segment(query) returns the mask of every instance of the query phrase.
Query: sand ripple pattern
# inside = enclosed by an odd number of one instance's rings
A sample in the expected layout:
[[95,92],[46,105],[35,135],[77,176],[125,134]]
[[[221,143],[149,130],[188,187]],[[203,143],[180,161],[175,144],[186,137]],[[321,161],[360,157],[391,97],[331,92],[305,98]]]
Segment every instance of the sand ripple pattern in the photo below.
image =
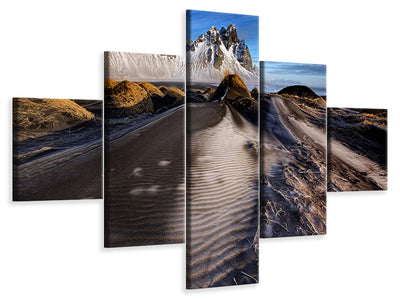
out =
[[105,158],[105,168],[106,172],[105,185],[105,246],[110,247],[180,243],[184,242],[184,123],[184,111],[182,107],[151,123],[124,136],[106,145]]
[[102,198],[102,138],[91,143],[84,145],[76,146],[66,150],[60,151],[41,157],[18,166],[14,166],[13,194],[14,201],[51,200],[88,199],[98,199]]
[[[230,110],[225,105],[214,103],[191,104],[188,109],[188,116],[195,122],[209,118],[215,118],[219,115],[224,114],[223,118],[215,125],[190,132],[187,139],[188,150],[187,163],[187,288],[198,288],[251,283],[258,282],[258,162],[257,149],[249,147],[248,140],[257,140],[257,128],[241,117],[239,124],[235,120]],[[214,106],[214,115],[210,114],[209,110],[206,106]],[[188,130],[193,124],[188,122]],[[197,118],[199,113],[203,117]],[[191,127],[198,128],[198,124]]]

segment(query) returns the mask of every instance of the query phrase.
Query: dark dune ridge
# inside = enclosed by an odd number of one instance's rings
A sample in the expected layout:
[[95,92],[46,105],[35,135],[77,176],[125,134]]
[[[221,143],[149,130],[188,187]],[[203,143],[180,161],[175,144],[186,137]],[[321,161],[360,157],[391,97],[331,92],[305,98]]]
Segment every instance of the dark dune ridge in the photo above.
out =
[[13,127],[14,131],[13,154],[13,201],[51,200],[88,199],[102,199],[102,126],[101,122],[102,114],[101,101],[89,100],[47,99],[38,99],[16,98],[13,102]]
[[318,99],[319,97],[314,91],[306,86],[300,85],[292,85],[294,86],[289,86],[284,88],[278,92],[278,94],[283,95],[290,95],[297,96],[301,98]]
[[[325,132],[326,124],[326,102],[322,97],[315,98],[314,93],[306,92],[311,98],[298,97],[299,88],[285,88],[278,94],[261,94],[261,167],[261,183],[260,187],[261,223],[260,234],[262,238],[326,234],[326,136]],[[289,94],[283,93],[289,90]]]
[[227,74],[216,89],[209,87],[202,89],[189,89],[187,99],[188,102],[200,103],[224,101],[229,104],[244,117],[252,123],[257,124],[258,120],[258,89],[254,88],[250,93],[245,83],[239,75],[235,74]]
[[259,230],[258,177],[258,128],[241,114],[246,110],[238,111],[234,106],[235,101],[252,97],[246,87],[241,85],[242,80],[236,75],[227,75],[216,91],[206,88],[195,93],[210,93],[206,103],[197,103],[196,99],[187,105],[187,233],[186,241],[187,253],[187,289],[254,283],[258,282],[258,246]]
[[345,108],[328,108],[328,145],[329,149],[328,164],[328,191],[354,191],[387,190],[387,109],[367,109]]
[[184,128],[183,124],[184,116],[184,108],[181,106],[161,114],[155,119],[141,127],[115,139],[109,136],[105,143],[105,247],[111,247],[180,243],[184,242],[184,218],[185,214],[184,197]]

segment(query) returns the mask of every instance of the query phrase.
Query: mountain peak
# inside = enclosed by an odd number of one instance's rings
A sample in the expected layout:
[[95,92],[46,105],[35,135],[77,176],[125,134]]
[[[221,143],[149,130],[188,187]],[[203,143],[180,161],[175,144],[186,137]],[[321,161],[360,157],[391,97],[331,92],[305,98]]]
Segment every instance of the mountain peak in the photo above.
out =
[[220,30],[221,35],[226,33],[226,32],[230,33],[231,32],[236,32],[236,28],[234,24],[230,24],[227,28],[223,27]]
[[239,37],[238,39],[236,28],[234,24],[230,24],[227,29],[224,27],[222,27],[220,31],[221,39],[224,44],[226,49],[229,50],[233,44],[238,43],[239,41]]
[[221,81],[225,72],[238,73],[245,81],[257,82],[258,78],[258,73],[254,71],[251,55],[249,49],[244,40],[239,39],[236,28],[234,24],[229,24],[228,28],[222,27],[219,31],[215,26],[211,26],[204,35],[200,35],[195,41],[187,41],[186,47],[190,54],[191,68],[192,72],[197,73],[201,70],[201,80]]
[[227,31],[228,31],[236,30],[236,28],[234,24],[230,24],[227,28],[223,27],[220,29],[220,33],[222,34]]
[[220,38],[220,34],[218,30],[215,26],[212,26],[207,32],[202,39],[202,35],[199,36],[198,41],[200,42],[204,40],[204,38],[211,44],[217,44],[219,45],[221,43]]
[[234,54],[241,65],[247,70],[253,72],[253,64],[249,49],[244,40],[240,40],[237,34],[236,28],[234,24],[230,24],[226,30],[223,26],[220,31],[221,39],[226,49]]
[[208,30],[211,31],[217,31],[218,33],[218,28],[217,30],[216,26],[210,26],[212,27]]

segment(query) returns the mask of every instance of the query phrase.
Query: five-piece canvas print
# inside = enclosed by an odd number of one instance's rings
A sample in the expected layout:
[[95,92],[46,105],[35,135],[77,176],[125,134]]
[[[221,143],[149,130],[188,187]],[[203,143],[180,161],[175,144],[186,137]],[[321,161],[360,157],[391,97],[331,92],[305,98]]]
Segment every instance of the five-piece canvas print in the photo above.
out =
[[339,108],[328,108],[328,115],[328,191],[332,192],[347,191],[360,191],[383,190],[387,190],[387,109],[381,109]]
[[184,196],[185,189],[184,178],[184,85],[185,64],[182,57],[173,55],[147,54],[120,52],[105,52],[104,104],[105,108],[105,153],[104,157],[105,173],[105,247],[112,247],[180,243],[184,242],[184,219],[185,215]]
[[326,69],[326,65],[318,65],[280,62],[261,62],[260,130],[261,134],[261,181],[260,185],[261,227],[261,238],[295,236],[326,234],[326,178],[327,174],[326,157]]
[[189,289],[254,283],[258,283],[259,206],[258,195],[258,76],[258,16],[253,16],[196,11],[187,11],[187,75],[186,88],[187,92],[186,151],[186,190],[186,219],[187,275],[186,284]]
[[102,101],[94,100],[51,99],[23,98],[13,98],[13,201],[89,199],[102,199],[102,147],[103,143],[102,136]]
[[[103,198],[103,172],[104,176],[104,247],[113,247],[186,243],[186,288],[191,289],[259,283],[259,238],[302,236],[326,234],[326,192],[387,190],[387,109],[327,108],[326,85],[326,65],[317,64],[259,61],[259,16],[188,10],[186,14],[186,56],[121,52],[104,52],[104,101],[93,100],[13,98],[13,201],[85,199]],[[104,140],[104,172],[102,161]]]

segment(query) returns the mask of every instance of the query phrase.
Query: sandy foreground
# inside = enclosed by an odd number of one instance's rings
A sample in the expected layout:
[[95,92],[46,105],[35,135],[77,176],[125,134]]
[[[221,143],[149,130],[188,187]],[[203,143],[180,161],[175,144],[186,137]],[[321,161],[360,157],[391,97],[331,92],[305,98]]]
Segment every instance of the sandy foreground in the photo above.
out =
[[49,99],[23,98],[14,98],[13,103],[13,201],[89,199],[102,199],[102,126],[101,122],[102,110],[102,101],[91,100]]
[[261,216],[261,237],[265,238],[326,234],[326,110],[324,106],[310,106],[299,97],[273,95],[265,98],[262,105],[261,118],[261,136],[262,154],[261,158],[262,178],[260,188]]
[[340,185],[340,189],[335,190],[333,189],[329,191],[346,191],[383,190],[387,190],[387,171],[386,169],[367,157],[359,154],[353,151],[338,141],[331,139],[329,141],[330,157],[330,161],[332,165],[332,170],[330,174],[330,178],[336,187]]
[[18,166],[14,166],[14,201],[43,200],[58,200],[81,199],[102,199],[102,139],[90,144],[76,147],[41,157]]
[[184,107],[182,106],[165,113],[149,123],[131,132],[110,141],[106,141],[105,150],[105,247],[111,247],[180,243],[184,242],[184,219],[185,215],[184,194],[185,190],[184,179]]
[[258,128],[242,117],[232,108],[221,102],[216,103],[188,103],[187,114],[187,219],[187,288],[197,288],[252,283],[258,282],[258,222],[259,218],[258,201]]
[[387,111],[383,109],[361,109],[329,108],[328,113],[328,146],[329,150],[328,163],[328,192],[351,191],[387,190]]

